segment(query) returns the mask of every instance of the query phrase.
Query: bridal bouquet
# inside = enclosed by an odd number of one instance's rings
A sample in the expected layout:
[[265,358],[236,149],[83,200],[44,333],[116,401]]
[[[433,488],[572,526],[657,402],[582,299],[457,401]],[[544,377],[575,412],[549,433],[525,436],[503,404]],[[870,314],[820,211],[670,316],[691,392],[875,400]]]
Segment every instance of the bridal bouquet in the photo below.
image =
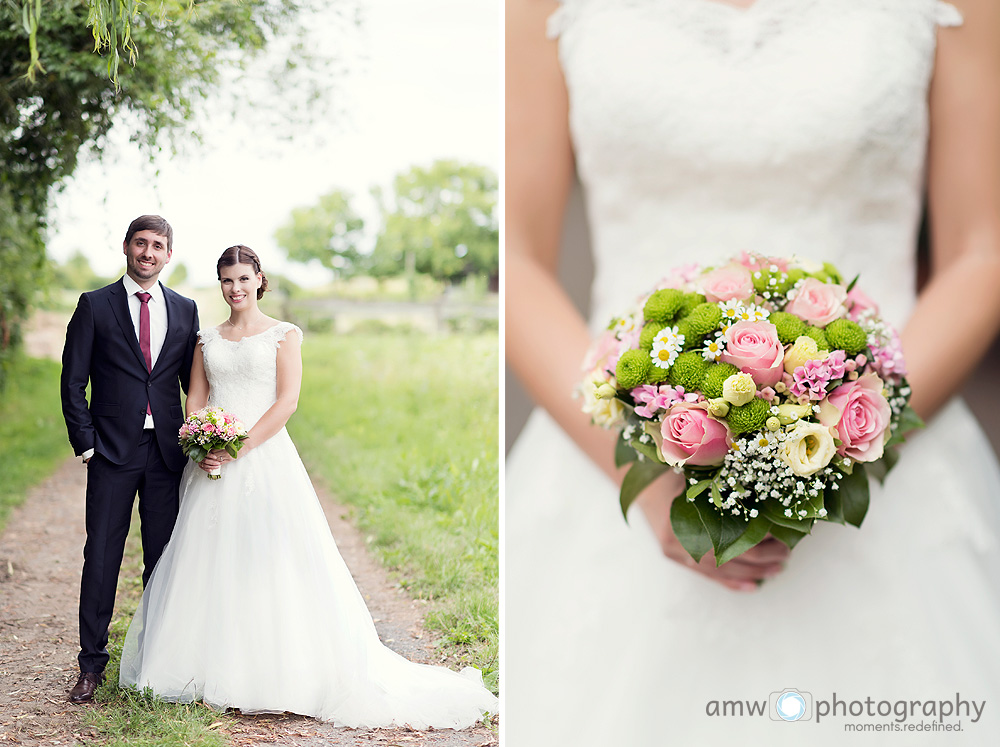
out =
[[861,526],[869,501],[868,474],[882,479],[898,457],[892,447],[921,422],[908,404],[909,394],[899,336],[880,316],[876,305],[831,265],[745,253],[724,266],[703,269],[693,265],[676,270],[626,314],[614,319],[592,348],[584,365],[583,408],[597,425],[621,430],[615,459],[620,466],[633,461],[620,492],[623,513],[642,489],[668,468],[684,472],[687,488],[672,504],[671,523],[677,538],[696,561],[712,549],[719,566],[772,535],[792,548],[820,520]]
[[[248,434],[244,424],[231,414],[218,407],[206,407],[189,415],[179,430],[179,442],[184,454],[199,464],[207,457],[210,451],[224,449],[235,459]],[[208,474],[209,479],[221,479],[221,468],[217,468]]]

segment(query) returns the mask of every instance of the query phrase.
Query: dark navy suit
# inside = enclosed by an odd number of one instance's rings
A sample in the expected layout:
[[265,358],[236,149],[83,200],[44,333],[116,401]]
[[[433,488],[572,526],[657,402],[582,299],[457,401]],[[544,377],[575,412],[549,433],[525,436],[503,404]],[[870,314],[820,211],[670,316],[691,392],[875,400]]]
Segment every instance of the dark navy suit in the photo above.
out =
[[[148,372],[129,310],[127,293],[121,280],[81,296],[67,329],[61,381],[62,406],[70,441],[77,455],[96,449],[88,464],[86,520],[87,535],[80,595],[81,672],[102,672],[109,658],[106,647],[121,562],[135,497],[138,492],[145,569],[142,580],[145,585],[173,529],[178,510],[179,479],[186,460],[178,444],[178,430],[184,419],[180,389],[187,390],[199,323],[195,302],[162,286],[168,329],[152,371]],[[156,429],[143,430],[148,402]],[[89,382],[91,388],[89,404],[85,393]]]

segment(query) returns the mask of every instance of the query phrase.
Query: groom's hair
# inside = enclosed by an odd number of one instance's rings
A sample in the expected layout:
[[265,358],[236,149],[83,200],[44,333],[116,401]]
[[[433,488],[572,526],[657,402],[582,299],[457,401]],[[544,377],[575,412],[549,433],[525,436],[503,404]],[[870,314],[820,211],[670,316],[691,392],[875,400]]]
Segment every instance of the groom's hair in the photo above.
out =
[[149,230],[167,239],[167,248],[168,252],[172,252],[172,228],[168,222],[160,216],[156,215],[142,215],[131,222],[126,233],[125,240],[126,244],[130,243],[133,236],[140,231]]

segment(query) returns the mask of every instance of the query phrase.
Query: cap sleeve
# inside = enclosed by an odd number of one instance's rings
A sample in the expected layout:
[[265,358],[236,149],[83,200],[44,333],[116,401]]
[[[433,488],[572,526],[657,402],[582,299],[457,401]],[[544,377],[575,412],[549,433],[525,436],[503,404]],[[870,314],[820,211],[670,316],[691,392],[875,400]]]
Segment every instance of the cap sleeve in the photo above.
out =
[[958,9],[950,3],[944,2],[941,0],[935,0],[934,5],[934,17],[937,24],[942,27],[954,27],[961,26],[964,21],[963,17]]
[[572,19],[574,7],[572,0],[557,0],[560,4],[558,9],[551,14],[547,20],[546,35],[548,39],[554,40],[559,38],[569,25]]
[[274,326],[274,341],[276,346],[285,339],[288,333],[293,330],[297,332],[301,341],[304,337],[302,330],[295,324],[288,322],[281,322]]

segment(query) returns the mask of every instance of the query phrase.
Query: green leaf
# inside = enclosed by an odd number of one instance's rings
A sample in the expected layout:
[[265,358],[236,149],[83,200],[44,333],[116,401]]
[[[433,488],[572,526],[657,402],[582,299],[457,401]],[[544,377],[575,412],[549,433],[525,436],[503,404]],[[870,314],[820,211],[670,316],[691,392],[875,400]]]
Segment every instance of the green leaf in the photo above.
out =
[[712,480],[702,480],[687,488],[685,495],[688,500],[693,500],[710,488],[713,484]]
[[704,522],[698,505],[705,501],[694,502],[688,501],[683,494],[675,499],[671,507],[670,516],[672,530],[683,547],[696,561],[700,561],[704,554],[713,549],[713,542],[707,527]]
[[809,498],[799,504],[797,511],[807,510],[806,518],[811,519],[820,518],[820,511],[825,508],[824,503],[824,491],[819,491],[817,496]]
[[225,445],[225,449],[227,453],[235,459],[238,455],[238,447],[237,443],[230,442]]
[[632,448],[627,440],[621,434],[616,442],[615,451],[615,466],[619,468],[631,462],[636,461],[637,457],[637,452]]
[[906,432],[919,429],[924,428],[926,425],[920,416],[907,404],[904,408],[900,416],[899,423],[899,431],[905,434]]
[[721,492],[717,481],[711,481],[711,499],[716,508],[721,509],[722,507],[722,501]]
[[805,531],[800,531],[789,527],[772,524],[769,531],[771,535],[786,545],[789,549],[793,549],[798,542],[810,532],[814,521],[801,522],[809,528]]
[[623,515],[627,517],[627,510],[640,492],[668,469],[663,463],[647,461],[636,461],[629,470],[623,481],[620,493],[620,503]]
[[655,444],[641,442],[638,438],[631,440],[631,447],[648,459],[659,464],[663,464],[660,460]]
[[740,517],[735,516],[731,517],[742,524],[742,531],[725,547],[716,550],[716,561],[719,566],[737,557],[758,544],[768,535],[773,524],[763,516],[759,516],[745,521]]
[[[786,516],[783,512],[787,509],[777,501],[768,499],[758,504],[759,509],[761,514],[775,524],[781,526],[789,528],[797,531],[801,531],[800,527],[807,522],[800,519],[795,516]],[[806,526],[811,526],[810,520]]]
[[860,526],[866,514],[869,503],[870,492],[867,472],[864,465],[859,464],[851,475],[846,475],[839,481],[839,490],[843,511],[843,515],[846,522],[856,527]]
[[[824,492],[824,506],[828,512],[824,520],[840,524],[845,524],[845,519],[843,511],[843,503],[841,499],[840,490],[829,489]],[[852,464],[852,473],[854,466]]]
[[860,275],[856,275],[847,286],[846,291],[849,293],[855,286],[859,279]]

